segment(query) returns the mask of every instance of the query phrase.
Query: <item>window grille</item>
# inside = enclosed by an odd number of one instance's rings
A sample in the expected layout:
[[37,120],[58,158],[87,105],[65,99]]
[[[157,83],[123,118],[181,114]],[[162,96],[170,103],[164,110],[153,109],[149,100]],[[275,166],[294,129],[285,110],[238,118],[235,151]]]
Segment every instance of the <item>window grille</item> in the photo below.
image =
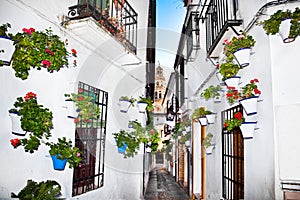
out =
[[75,139],[75,146],[81,150],[83,159],[81,164],[74,168],[73,175],[73,186],[72,195],[74,196],[79,195],[98,188],[102,187],[104,182],[104,161],[105,145],[106,129],[107,113],[108,93],[104,91],[91,86],[81,82],[79,82],[78,87],[78,91],[82,92],[86,95],[90,96],[94,98],[94,102],[100,109],[100,113],[97,119],[92,119],[90,123],[80,122],[76,124]]
[[[244,199],[244,142],[242,134],[240,129],[236,128],[230,131],[223,128],[222,133],[222,166],[223,198],[230,200],[237,199]],[[243,109],[241,105],[238,105],[222,112],[222,127],[226,119],[232,119],[235,112],[239,112],[243,113]]]

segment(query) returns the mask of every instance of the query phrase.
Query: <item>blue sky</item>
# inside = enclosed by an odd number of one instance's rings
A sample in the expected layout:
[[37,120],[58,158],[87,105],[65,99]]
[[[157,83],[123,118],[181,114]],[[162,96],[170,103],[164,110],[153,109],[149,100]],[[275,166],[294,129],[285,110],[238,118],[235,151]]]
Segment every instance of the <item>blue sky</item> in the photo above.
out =
[[[156,3],[157,7],[156,8],[157,16],[156,21],[157,19],[157,36],[156,47],[157,45],[156,54],[156,62],[159,62],[164,69],[166,81],[169,75],[173,70],[173,67],[175,59],[177,48],[179,43],[179,39],[186,12],[186,8],[182,6],[183,4],[182,0],[157,0]],[[169,43],[169,45],[165,44]]]

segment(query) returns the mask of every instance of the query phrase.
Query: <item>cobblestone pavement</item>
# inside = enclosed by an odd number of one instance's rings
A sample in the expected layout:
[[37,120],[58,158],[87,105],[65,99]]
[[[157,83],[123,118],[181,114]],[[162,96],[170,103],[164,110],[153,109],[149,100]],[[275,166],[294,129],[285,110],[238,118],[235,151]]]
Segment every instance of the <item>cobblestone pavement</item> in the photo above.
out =
[[177,182],[175,182],[174,177],[168,174],[168,172],[162,168],[154,168],[150,173],[148,185],[146,191],[146,193],[144,197],[145,200],[188,200],[190,199],[186,192],[181,188]]

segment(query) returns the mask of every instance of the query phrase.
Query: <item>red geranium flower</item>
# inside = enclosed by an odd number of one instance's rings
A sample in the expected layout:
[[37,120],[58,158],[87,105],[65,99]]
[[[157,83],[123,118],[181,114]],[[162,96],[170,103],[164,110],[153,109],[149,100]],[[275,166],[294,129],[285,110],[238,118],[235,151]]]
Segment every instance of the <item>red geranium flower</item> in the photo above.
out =
[[25,96],[24,98],[26,102],[28,99],[36,98],[36,94],[32,92],[28,92]]
[[12,146],[16,148],[19,144],[19,139],[17,138],[13,139],[11,139],[10,142]]
[[79,119],[78,118],[74,118],[74,123],[79,123]]

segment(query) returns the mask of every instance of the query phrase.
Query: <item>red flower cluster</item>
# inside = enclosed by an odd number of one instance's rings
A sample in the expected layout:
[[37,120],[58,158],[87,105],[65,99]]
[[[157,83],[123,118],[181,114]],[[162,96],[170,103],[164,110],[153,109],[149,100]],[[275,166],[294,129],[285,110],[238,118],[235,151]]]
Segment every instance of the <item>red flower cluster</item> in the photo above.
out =
[[241,95],[238,91],[238,90],[235,89],[235,87],[228,87],[227,94],[226,92],[226,97],[229,103],[232,104],[239,100],[239,99]]
[[78,100],[79,101],[83,101],[85,99],[83,98],[85,97],[81,96],[77,98]]
[[18,138],[14,138],[16,139],[11,139],[10,141],[11,145],[15,148],[20,145],[19,140]]
[[76,57],[77,55],[77,51],[75,49],[71,49],[72,55]]
[[25,96],[24,98],[25,100],[26,101],[30,99],[36,98],[36,94],[32,92],[28,92]]
[[47,51],[45,52],[51,55],[54,56],[54,52],[53,52],[49,49],[48,48],[44,51]]
[[238,112],[234,114],[234,118],[240,121],[242,120],[243,116],[241,112]]
[[23,27],[22,31],[25,32],[30,35],[34,32],[35,32],[35,29],[33,28],[28,28],[30,29],[24,28]]
[[44,65],[48,68],[50,67],[51,63],[50,61],[46,60],[42,60],[41,64]]

